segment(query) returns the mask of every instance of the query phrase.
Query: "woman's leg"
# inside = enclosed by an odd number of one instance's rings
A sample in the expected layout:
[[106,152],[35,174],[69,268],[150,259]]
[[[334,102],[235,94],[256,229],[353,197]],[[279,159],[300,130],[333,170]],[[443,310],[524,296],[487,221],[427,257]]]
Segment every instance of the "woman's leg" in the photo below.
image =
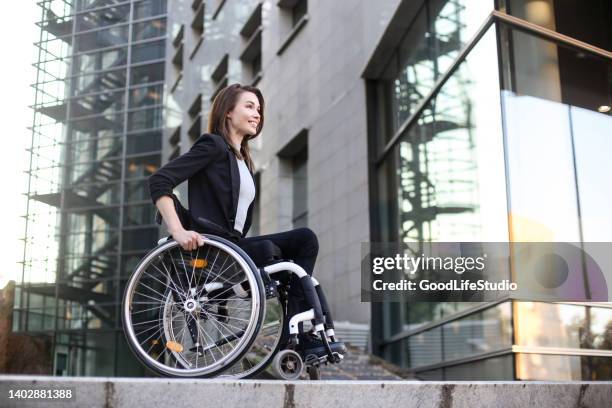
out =
[[[248,253],[248,244],[262,240],[269,240],[279,247],[281,251],[283,259],[291,260],[303,268],[308,275],[312,276],[319,248],[317,236],[310,228],[299,228],[292,230],[278,233],[246,238],[242,239],[238,244]],[[295,274],[292,274],[290,280],[288,311],[287,309],[288,316],[292,316],[306,309],[307,305],[300,280]],[[299,332],[303,333],[303,323],[299,323]]]
[[246,246],[250,243],[262,240],[269,240],[279,247],[282,253],[283,259],[290,259],[304,269],[309,276],[312,276],[318,252],[318,240],[315,233],[310,228],[300,228],[278,233],[263,235],[255,237],[244,238],[237,244],[240,246]]

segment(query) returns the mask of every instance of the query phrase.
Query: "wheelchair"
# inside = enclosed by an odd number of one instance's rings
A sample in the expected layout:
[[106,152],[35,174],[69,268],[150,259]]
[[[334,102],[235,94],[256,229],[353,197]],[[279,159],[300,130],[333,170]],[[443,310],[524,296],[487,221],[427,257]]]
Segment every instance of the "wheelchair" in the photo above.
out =
[[[126,284],[122,306],[122,322],[128,344],[139,361],[152,371],[163,376],[188,378],[203,377],[251,378],[257,375],[296,381],[305,371],[310,379],[320,379],[320,365],[341,363],[347,348],[335,338],[333,320],[322,287],[298,265],[288,260],[281,259],[281,250],[270,241],[258,241],[248,254],[233,242],[220,236],[203,233],[204,245],[193,251],[186,251],[170,237],[162,239],[139,263]],[[310,330],[304,328],[309,324]]]

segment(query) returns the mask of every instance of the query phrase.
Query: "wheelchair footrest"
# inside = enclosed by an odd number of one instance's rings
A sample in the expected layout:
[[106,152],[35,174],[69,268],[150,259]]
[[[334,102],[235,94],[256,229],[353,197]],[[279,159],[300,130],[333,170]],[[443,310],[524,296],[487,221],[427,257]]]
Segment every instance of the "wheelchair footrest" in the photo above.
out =
[[[317,358],[323,362],[327,361],[328,357],[327,351],[324,345],[320,345],[322,346],[311,347],[300,350],[298,345],[298,350],[303,356],[305,361],[306,361],[313,356]],[[333,354],[337,354],[340,356],[339,360],[341,360],[343,355],[347,353],[347,348],[343,342],[330,342],[329,344]]]
[[310,354],[305,357],[304,362],[306,366],[319,366],[322,364],[326,364],[330,362],[335,363],[339,363],[344,359],[344,355],[334,351],[333,356],[333,361],[330,361],[329,356],[325,355],[326,356],[317,356],[313,354]]

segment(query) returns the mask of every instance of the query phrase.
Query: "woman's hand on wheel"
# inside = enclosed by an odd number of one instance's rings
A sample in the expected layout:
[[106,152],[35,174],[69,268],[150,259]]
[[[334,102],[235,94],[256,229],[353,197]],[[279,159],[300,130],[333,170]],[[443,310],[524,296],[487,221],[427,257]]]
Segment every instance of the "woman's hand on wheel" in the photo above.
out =
[[204,240],[200,234],[194,231],[182,229],[171,234],[174,240],[185,250],[196,250],[200,246],[204,245]]

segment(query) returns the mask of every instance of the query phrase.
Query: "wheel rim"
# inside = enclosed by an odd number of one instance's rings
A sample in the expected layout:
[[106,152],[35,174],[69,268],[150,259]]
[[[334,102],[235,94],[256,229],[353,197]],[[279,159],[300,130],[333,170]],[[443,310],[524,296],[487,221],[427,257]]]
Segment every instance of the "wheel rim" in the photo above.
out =
[[295,356],[291,354],[285,356],[281,362],[281,367],[285,373],[286,373],[292,376],[298,374],[301,370],[299,369],[301,364]]
[[164,244],[152,251],[139,265],[127,285],[124,306],[124,329],[131,346],[144,363],[157,371],[170,375],[186,377],[212,375],[228,367],[241,357],[252,342],[261,317],[261,300],[258,288],[256,277],[244,258],[223,242],[205,239],[205,245],[192,252],[183,251],[174,240]]

